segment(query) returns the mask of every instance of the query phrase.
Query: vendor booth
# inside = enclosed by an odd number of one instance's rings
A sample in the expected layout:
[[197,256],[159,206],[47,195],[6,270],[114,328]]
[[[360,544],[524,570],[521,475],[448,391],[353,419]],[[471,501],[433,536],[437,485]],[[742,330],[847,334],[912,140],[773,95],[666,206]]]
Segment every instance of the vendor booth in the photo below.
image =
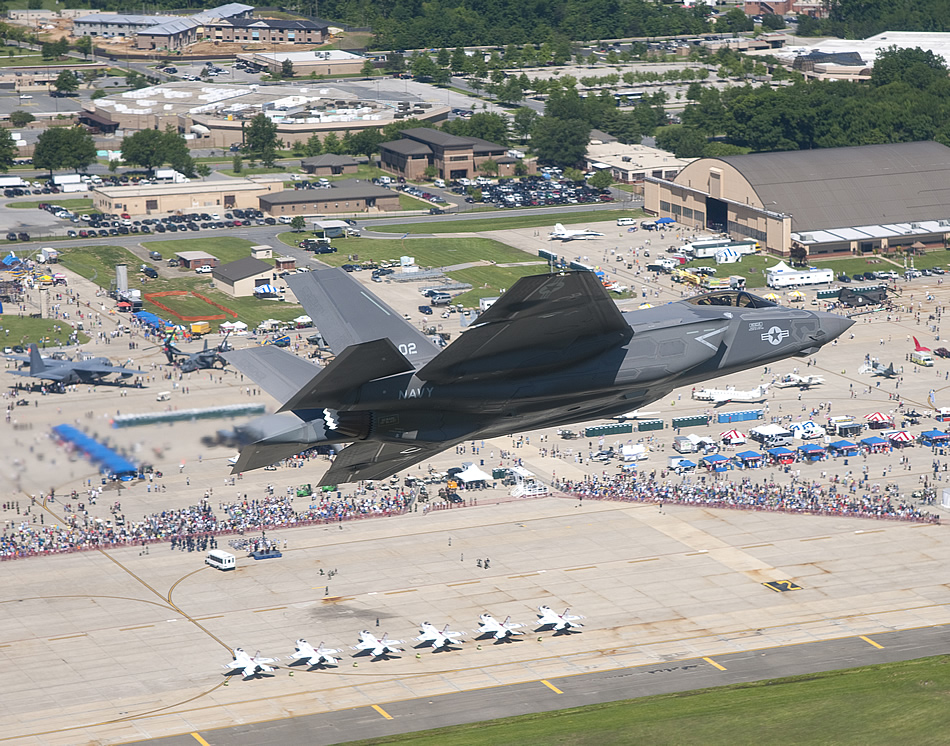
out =
[[891,444],[886,440],[878,436],[873,436],[862,439],[859,443],[862,446],[866,448],[868,453],[888,453],[891,449]]
[[759,468],[763,463],[763,454],[751,450],[736,454],[735,459],[743,468]]
[[810,462],[820,461],[826,457],[826,452],[824,448],[816,444],[808,444],[799,447],[798,452],[803,459]]
[[795,458],[795,455],[793,451],[785,447],[777,447],[768,450],[767,453],[772,463],[775,464],[788,465],[794,462]]
[[729,469],[730,460],[721,454],[712,454],[703,457],[701,461],[702,464],[713,471],[718,472],[724,472]]

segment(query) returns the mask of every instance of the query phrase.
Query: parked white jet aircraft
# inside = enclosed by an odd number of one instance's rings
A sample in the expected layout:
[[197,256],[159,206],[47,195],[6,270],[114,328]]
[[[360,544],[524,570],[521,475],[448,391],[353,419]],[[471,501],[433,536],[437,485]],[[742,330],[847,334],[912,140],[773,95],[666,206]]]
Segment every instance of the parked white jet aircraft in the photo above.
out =
[[564,614],[558,614],[547,606],[541,606],[537,608],[541,612],[539,615],[538,625],[542,627],[547,626],[552,626],[555,631],[561,631],[576,627],[584,626],[575,621],[584,618],[583,616],[573,615],[569,614],[570,608],[565,609]]
[[763,384],[751,390],[737,390],[733,387],[722,389],[701,389],[693,392],[692,397],[697,400],[704,401],[710,401],[716,404],[723,404],[731,402],[762,402],[767,396],[767,390],[771,384]]
[[253,657],[248,655],[243,649],[238,648],[234,650],[234,660],[230,663],[223,666],[231,670],[243,669],[243,678],[246,680],[253,677],[259,673],[270,673],[276,669],[266,664],[277,663],[280,658],[267,658],[259,657],[259,650]]
[[318,645],[316,649],[305,640],[299,638],[295,643],[297,651],[290,657],[295,660],[306,660],[309,666],[326,665],[338,665],[338,659],[333,655],[343,652],[341,649],[330,649],[324,648],[322,642]]
[[394,653],[403,652],[401,649],[395,646],[403,642],[399,640],[388,640],[385,633],[382,638],[377,638],[368,630],[364,630],[360,632],[361,642],[352,648],[359,651],[370,651],[374,658],[384,657],[389,653]]
[[514,623],[510,621],[511,617],[509,615],[503,622],[499,622],[493,618],[490,614],[486,613],[479,616],[480,627],[476,632],[477,636],[490,634],[497,640],[501,640],[514,635],[520,635],[525,633],[516,630],[526,625],[518,623]]
[[432,647],[434,652],[440,649],[450,649],[451,644],[458,644],[464,641],[455,638],[461,637],[462,633],[449,631],[448,624],[440,631],[434,626],[428,622],[421,623],[421,635],[415,638],[419,642],[432,642]]
[[788,374],[771,384],[781,388],[798,387],[803,390],[824,383],[823,377],[818,375],[810,375],[802,376],[794,374]]
[[566,229],[561,223],[556,223],[554,231],[549,233],[549,240],[556,240],[566,241],[575,240],[585,240],[590,238],[601,237],[605,234],[588,229],[572,230]]

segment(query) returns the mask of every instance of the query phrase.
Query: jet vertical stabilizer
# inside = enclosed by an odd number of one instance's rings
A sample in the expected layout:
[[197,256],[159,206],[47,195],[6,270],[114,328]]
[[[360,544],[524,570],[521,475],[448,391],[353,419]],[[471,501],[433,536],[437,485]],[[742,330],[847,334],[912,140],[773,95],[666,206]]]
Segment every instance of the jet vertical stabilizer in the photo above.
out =
[[47,370],[47,365],[43,360],[37,345],[35,343],[31,344],[29,349],[30,355],[30,376],[36,376]]
[[439,349],[401,316],[343,270],[334,268],[287,276],[287,283],[334,353],[338,355],[350,346],[386,338],[418,369],[438,354]]

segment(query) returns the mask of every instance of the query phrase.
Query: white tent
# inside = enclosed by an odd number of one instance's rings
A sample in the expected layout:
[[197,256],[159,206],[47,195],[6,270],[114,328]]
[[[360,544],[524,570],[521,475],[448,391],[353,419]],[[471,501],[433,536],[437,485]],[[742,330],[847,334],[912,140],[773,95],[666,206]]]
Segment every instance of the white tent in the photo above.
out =
[[310,316],[306,315],[302,315],[294,318],[294,323],[298,325],[307,325],[312,324],[312,320]]
[[741,260],[741,255],[735,251],[730,249],[726,249],[715,253],[715,259],[717,264],[736,263]]
[[466,484],[473,482],[488,482],[492,481],[492,476],[481,470],[474,463],[470,463],[465,470],[456,474],[455,478],[460,481]]
[[793,271],[791,267],[786,264],[782,261],[781,261],[773,267],[765,269],[767,273],[773,273],[786,272]]
[[275,294],[278,292],[276,287],[271,285],[266,284],[255,287],[253,292],[258,295],[267,294]]
[[641,444],[634,445],[623,445],[621,448],[621,456],[623,461],[626,462],[646,459],[648,455],[645,445]]

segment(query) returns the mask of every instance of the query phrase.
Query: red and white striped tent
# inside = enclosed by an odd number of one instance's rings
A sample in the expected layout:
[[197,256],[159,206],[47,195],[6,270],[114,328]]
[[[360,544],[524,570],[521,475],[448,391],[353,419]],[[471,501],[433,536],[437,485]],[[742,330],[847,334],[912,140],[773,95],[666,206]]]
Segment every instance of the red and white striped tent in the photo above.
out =
[[746,441],[746,437],[739,431],[734,429],[720,433],[719,439],[733,443],[743,443]]
[[865,415],[865,419],[871,422],[891,422],[893,419],[891,415],[881,412],[876,412]]
[[899,443],[906,443],[913,442],[914,439],[912,435],[905,431],[897,431],[899,432],[892,433],[888,436],[889,440]]

